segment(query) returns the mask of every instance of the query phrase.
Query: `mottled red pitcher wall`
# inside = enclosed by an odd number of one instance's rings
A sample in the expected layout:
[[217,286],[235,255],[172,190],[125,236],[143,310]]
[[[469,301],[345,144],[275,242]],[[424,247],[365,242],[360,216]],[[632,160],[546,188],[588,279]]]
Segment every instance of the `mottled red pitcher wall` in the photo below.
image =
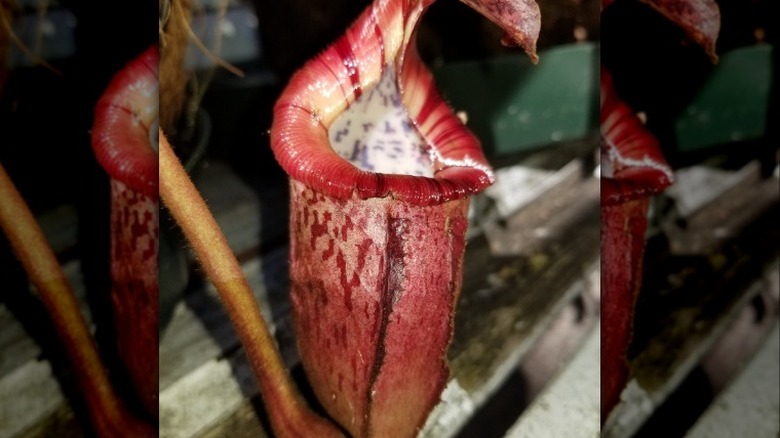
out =
[[633,332],[633,322],[636,302],[642,283],[642,267],[649,202],[649,197],[614,205],[602,205],[601,224],[601,253],[603,297],[601,303],[601,317],[604,322],[601,341],[601,408],[603,421],[618,402],[629,377],[627,354]]
[[112,299],[114,311],[114,322],[120,358],[128,369],[135,388],[149,412],[156,414],[158,410],[158,384],[159,380],[158,351],[159,314],[158,309],[158,271],[159,201],[131,189],[120,181],[112,180],[111,185],[111,255]]
[[291,185],[291,289],[298,346],[313,388],[331,415],[356,436],[405,436],[412,436],[425,420],[428,412],[438,401],[447,379],[446,350],[452,336],[454,307],[460,288],[467,219],[468,199],[462,199],[431,207],[409,205],[386,198],[337,200],[292,180]]

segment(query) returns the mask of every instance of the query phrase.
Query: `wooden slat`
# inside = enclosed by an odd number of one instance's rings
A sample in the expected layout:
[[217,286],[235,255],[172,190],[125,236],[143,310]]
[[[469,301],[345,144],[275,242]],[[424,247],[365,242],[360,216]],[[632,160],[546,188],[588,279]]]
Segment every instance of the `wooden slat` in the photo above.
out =
[[[0,378],[13,371],[20,364],[25,363],[36,356],[40,354],[40,348],[28,335],[19,321],[5,305],[0,304],[0,345]],[[83,278],[81,272],[81,264],[77,259],[63,265],[63,270],[70,283],[79,302],[81,312],[89,326],[92,322],[91,314],[85,300],[85,293],[83,285]],[[33,286],[28,290],[3,291],[4,293],[15,294],[36,294]],[[27,318],[46,318],[46,315],[27,315]]]
[[506,438],[564,437],[569,438],[597,438],[600,434],[600,385],[599,375],[601,326],[597,322],[586,339],[584,344],[571,361],[522,415],[507,433]]
[[[183,438],[193,436],[203,432],[204,426],[218,423],[239,407],[244,399],[242,392],[234,373],[238,369],[226,360],[211,360],[202,365],[161,392],[160,399],[160,413],[161,417],[160,432],[160,437]],[[242,367],[238,370],[248,371],[246,367]]]
[[32,360],[20,366],[0,380],[0,400],[4,400],[0,407],[0,437],[11,437],[23,432],[51,414],[63,403],[63,397],[56,382],[52,377],[51,368],[47,362],[43,361]]
[[21,324],[4,305],[0,305],[0,341],[0,379],[3,379],[25,363],[40,354],[40,347],[28,337]]
[[689,169],[683,175],[695,189],[689,190],[678,188],[676,183],[671,189],[682,208],[684,228],[680,226],[670,220],[662,225],[669,239],[673,254],[689,255],[704,254],[713,250],[740,235],[743,230],[780,199],[780,181],[775,177],[762,180],[760,176],[760,164],[755,161],[748,164],[738,171],[728,172],[710,169],[703,166]]
[[[238,339],[212,285],[207,284],[197,290],[189,292],[184,301],[178,304],[171,322],[163,333],[160,348],[160,388],[162,392],[177,380],[198,368],[202,364],[231,352],[240,347]],[[264,259],[255,258],[243,263],[242,268],[259,303],[264,315],[287,315],[289,307],[289,301],[285,293],[276,292],[270,295],[263,274],[263,267],[270,270],[269,265],[286,273],[287,248],[283,247],[268,253]],[[279,337],[290,338],[289,325],[284,321],[278,321],[272,328]],[[289,361],[296,361],[295,352],[288,348],[282,351]]]
[[709,438],[754,437],[775,437],[780,435],[780,361],[780,323],[776,321],[774,326],[762,347],[725,391],[721,393],[686,436],[688,438]]
[[[0,322],[3,334],[0,349],[0,400],[13,400],[13,403],[0,403],[0,419],[0,438],[49,435],[53,433],[57,436],[81,436],[80,429],[56,379],[51,372],[51,366],[47,361],[40,359],[41,349],[27,334],[7,308],[0,306]],[[72,287],[88,325],[92,324],[91,315],[84,296],[85,292],[80,261],[72,260],[63,265],[63,269]],[[27,315],[26,318],[49,318],[44,314],[39,315]],[[34,290],[8,292],[13,293],[35,294]]]

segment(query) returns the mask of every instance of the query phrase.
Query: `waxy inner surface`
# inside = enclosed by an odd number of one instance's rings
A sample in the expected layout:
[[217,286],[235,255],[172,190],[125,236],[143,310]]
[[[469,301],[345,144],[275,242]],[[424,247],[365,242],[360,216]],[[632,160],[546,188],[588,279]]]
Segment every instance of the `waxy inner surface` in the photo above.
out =
[[329,130],[329,137],[332,148],[342,157],[360,169],[371,172],[433,177],[433,165],[426,151],[427,147],[403,106],[395,79],[396,75],[392,68],[387,68],[376,86],[360,96],[355,102],[334,121]]

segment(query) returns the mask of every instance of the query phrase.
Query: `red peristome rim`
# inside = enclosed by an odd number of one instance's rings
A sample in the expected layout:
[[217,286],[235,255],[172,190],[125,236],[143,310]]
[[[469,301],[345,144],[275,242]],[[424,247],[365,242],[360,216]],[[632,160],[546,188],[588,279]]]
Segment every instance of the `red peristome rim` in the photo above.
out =
[[[415,5],[403,0],[373,3],[340,39],[294,74],[275,106],[271,138],[271,145],[277,160],[290,177],[330,196],[343,200],[357,194],[360,198],[389,197],[416,205],[435,205],[479,192],[492,183],[493,175],[478,140],[460,121],[435,90],[432,76],[420,59],[413,45],[406,47],[405,42],[413,41],[414,24],[424,12],[426,5]],[[360,95],[363,89],[377,82],[386,65],[393,65],[398,73],[399,90],[410,117],[435,156],[435,174],[434,178],[368,172],[359,169],[339,156],[329,145],[328,126],[322,120],[341,112]],[[340,98],[334,106],[333,94]]]
[[149,143],[149,132],[158,113],[158,48],[155,44],[129,63],[114,76],[95,107],[94,120],[91,134],[93,150],[98,161],[112,179],[121,181],[133,189],[155,199],[159,196],[158,188],[159,178],[158,155]]
[[649,132],[632,110],[619,97],[614,89],[611,76],[606,69],[601,68],[601,111],[600,120],[603,143],[602,152],[610,162],[613,172],[613,177],[601,177],[601,204],[612,205],[650,196],[662,191],[674,181],[673,171],[664,158],[657,139]]

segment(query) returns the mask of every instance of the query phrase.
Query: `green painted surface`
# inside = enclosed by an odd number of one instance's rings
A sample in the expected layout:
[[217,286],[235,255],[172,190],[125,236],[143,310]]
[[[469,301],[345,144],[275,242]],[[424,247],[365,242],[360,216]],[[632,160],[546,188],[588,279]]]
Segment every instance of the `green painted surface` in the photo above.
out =
[[772,46],[763,44],[734,50],[721,56],[718,64],[692,102],[679,118],[676,125],[676,132],[679,148],[683,151],[690,151],[721,144],[751,140],[762,136],[765,130],[770,89],[772,78]]
[[535,149],[553,143],[579,139],[598,129],[599,81],[598,46],[590,42],[556,47],[540,53],[540,62],[534,66],[526,56],[521,54],[480,61],[449,64],[434,70],[437,84],[445,99],[458,111],[466,111],[468,118],[467,126],[478,136],[489,154],[503,154]]

